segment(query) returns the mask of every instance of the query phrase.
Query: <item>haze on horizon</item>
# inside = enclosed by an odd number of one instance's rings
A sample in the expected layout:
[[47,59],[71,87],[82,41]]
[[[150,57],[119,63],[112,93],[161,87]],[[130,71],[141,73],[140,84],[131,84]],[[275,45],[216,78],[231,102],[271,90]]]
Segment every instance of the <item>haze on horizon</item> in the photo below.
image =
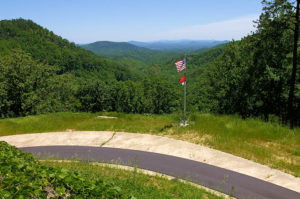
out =
[[97,41],[132,41],[183,40],[238,40],[255,30],[253,21],[258,19],[262,6],[260,1],[238,0],[230,0],[226,1],[218,0],[210,1],[188,0],[166,0],[162,1],[156,0],[149,1],[131,0],[73,0],[72,2],[67,0],[46,0],[42,1],[36,0],[9,0],[11,1],[0,0],[1,5],[0,10],[0,20],[20,18],[30,19],[44,27],[65,38],[76,43],[89,43]]

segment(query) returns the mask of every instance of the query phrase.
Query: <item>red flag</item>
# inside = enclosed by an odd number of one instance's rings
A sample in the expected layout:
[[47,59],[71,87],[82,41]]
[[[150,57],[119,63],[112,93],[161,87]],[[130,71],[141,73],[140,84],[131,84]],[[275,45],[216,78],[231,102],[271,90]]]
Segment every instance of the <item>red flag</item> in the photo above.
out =
[[181,84],[184,85],[185,85],[186,81],[185,83],[185,76],[184,74],[180,80]]

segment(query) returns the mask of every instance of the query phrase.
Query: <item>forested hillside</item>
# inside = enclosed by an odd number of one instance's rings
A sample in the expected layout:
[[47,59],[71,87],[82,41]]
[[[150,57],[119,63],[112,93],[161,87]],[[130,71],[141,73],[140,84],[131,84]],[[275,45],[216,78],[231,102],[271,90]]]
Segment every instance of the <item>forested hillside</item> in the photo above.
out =
[[[144,112],[159,113],[174,111],[178,105],[177,101],[177,97],[173,97],[172,84],[152,77],[140,76],[127,68],[115,62],[100,57],[71,43],[48,30],[36,24],[30,20],[18,19],[14,20],[0,20],[0,117],[12,117],[50,112],[65,111],[104,111]],[[163,96],[169,94],[169,97]]]
[[159,64],[170,62],[172,58],[178,57],[184,53],[178,52],[165,52],[157,50],[151,50],[143,47],[139,47],[131,44],[127,42],[117,42],[99,41],[90,44],[82,45],[80,46],[83,48],[91,51],[98,55],[106,57],[113,60],[117,62],[121,65],[137,73],[147,73],[149,67]]
[[[100,56],[76,46],[29,20],[18,19],[0,21],[0,105],[1,117],[11,117],[48,112],[65,111],[117,111],[131,113],[168,113],[182,110],[182,101],[183,90],[179,80],[183,74],[177,73],[174,63],[184,57],[184,53],[173,53],[150,50],[124,43],[98,42],[85,46]],[[285,125],[291,122],[299,126],[300,118],[300,91],[299,56],[296,61],[295,74],[295,82],[292,81],[293,53],[295,30],[295,5],[290,1],[284,0],[275,2],[263,1],[264,9],[256,23],[256,31],[245,37],[240,41],[234,41],[207,49],[193,52],[186,54],[187,62],[187,103],[189,111],[211,112],[221,114],[238,114],[244,118],[253,117],[258,117],[268,121],[270,117]],[[289,100],[292,92],[294,101]],[[290,92],[293,86],[295,91]]]
[[125,68],[113,62],[95,55],[79,47],[75,46],[76,45],[56,35],[52,32],[38,25],[30,20],[16,19],[18,20],[2,20],[0,23],[0,55],[6,55],[10,53],[12,49],[19,49],[28,54],[35,60],[46,64],[59,66],[59,73],[73,72],[74,74],[79,75],[82,73],[88,73],[93,74],[97,73],[97,76],[102,77],[107,77],[122,80],[126,80],[130,78],[130,72]]
[[135,50],[138,52],[140,51],[144,51],[151,52],[151,51],[145,48],[139,47],[126,42],[119,42],[101,41],[97,41],[99,42],[89,43],[91,44],[79,45],[83,48],[87,50],[89,50],[95,53],[95,54],[104,55],[113,55],[113,56],[120,53],[124,53],[128,51]]
[[[154,76],[173,82],[178,82],[178,78],[179,76],[174,66],[174,63],[183,57],[185,53],[175,52],[167,52],[155,50],[151,50],[133,45],[126,42],[110,42],[104,41],[102,42],[97,42],[85,45],[81,45],[82,48],[89,50],[101,56],[104,56],[118,62],[122,65],[126,66],[137,72],[141,71],[143,76],[147,75]],[[204,68],[209,68],[209,63],[213,61],[221,52],[225,45],[226,44],[222,44],[212,48],[202,49],[187,54],[188,61],[188,65],[189,73],[192,74],[190,78],[194,79],[203,73]]]

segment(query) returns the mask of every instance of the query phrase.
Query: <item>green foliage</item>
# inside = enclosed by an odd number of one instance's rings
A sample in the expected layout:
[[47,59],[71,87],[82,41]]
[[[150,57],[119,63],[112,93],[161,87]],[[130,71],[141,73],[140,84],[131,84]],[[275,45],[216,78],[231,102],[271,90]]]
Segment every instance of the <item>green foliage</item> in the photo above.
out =
[[80,46],[83,48],[91,51],[98,55],[106,57],[114,60],[137,75],[137,79],[142,79],[143,73],[149,74],[150,67],[159,64],[163,64],[169,62],[172,58],[176,58],[183,53],[177,52],[166,52],[154,50],[150,50],[146,48],[136,46],[126,42],[115,42],[102,41]]
[[77,94],[77,96],[81,103],[81,107],[79,108],[83,111],[88,112],[96,112],[101,110],[104,111],[112,111],[113,109],[113,96],[114,90],[112,90],[114,87],[116,83],[112,81],[108,84],[105,83],[99,80],[93,79],[85,81],[82,85],[81,85]]
[[[118,65],[111,61],[104,59],[69,42],[36,24],[29,20],[18,19],[16,20],[6,20],[0,21],[0,47],[4,49],[0,53],[0,118],[12,117],[53,112],[82,110],[94,112],[101,111],[120,111],[130,113],[169,113],[178,109],[178,95],[174,90],[174,85],[154,77],[149,78],[141,76],[141,70],[133,67],[129,69],[123,65]],[[149,60],[154,52],[150,50],[145,50],[141,57],[145,56]],[[133,77],[133,73],[138,74]],[[139,82],[133,82],[139,80]]]
[[[153,51],[126,43],[98,42],[83,47],[117,61],[110,61],[74,45],[29,20],[18,19],[0,21],[0,110],[1,117],[11,117],[25,115],[69,110],[74,111],[114,111],[130,113],[168,113],[181,110],[182,104],[182,86],[178,83],[183,73],[177,73],[174,63],[184,56],[180,53]],[[240,114],[243,118],[252,117],[260,117],[268,120],[271,115],[280,116],[282,124],[286,124],[287,102],[290,79],[292,56],[294,12],[293,2],[286,0],[267,1],[263,0],[263,12],[256,24],[257,28],[255,32],[239,41],[235,41],[205,50],[200,50],[187,55],[187,102],[188,110],[195,111],[220,113],[225,114]],[[300,119],[300,74],[296,77],[294,109]]]
[[170,113],[178,109],[179,104],[178,97],[179,99],[178,93],[174,92],[174,85],[169,83],[166,81],[155,78],[148,78],[141,82],[124,81],[122,82],[104,82],[97,80],[92,80],[85,82],[85,84],[81,86],[78,92],[78,97],[81,103],[81,110],[94,112],[105,111],[113,111],[129,113],[154,113],[158,114],[165,113]]
[[123,194],[121,189],[112,182],[107,180],[99,179],[96,180],[84,178],[81,173],[63,168],[43,166],[32,155],[20,151],[16,148],[7,144],[6,142],[0,141],[0,198],[47,198],[53,197],[60,198],[64,197],[73,198],[111,198],[118,199],[132,198],[132,196],[127,196]]
[[[287,0],[278,0],[274,1],[263,1],[264,11],[257,22],[257,30],[252,34],[244,38],[240,42],[233,41],[226,46],[221,54],[214,60],[210,63],[208,68],[202,75],[203,80],[198,81],[200,87],[198,96],[203,95],[194,101],[198,104],[198,110],[207,110],[218,113],[227,114],[240,114],[243,118],[252,117],[261,117],[268,121],[270,115],[275,115],[281,117],[282,124],[286,124],[287,104],[292,61],[291,57],[293,44],[293,33],[294,13],[293,4]],[[296,102],[294,106],[296,110],[300,110],[300,101],[299,94],[300,77],[298,73],[296,80]],[[300,111],[296,111],[298,120],[299,124]]]
[[0,102],[0,117],[8,117],[49,112],[53,112],[71,110],[75,108],[79,101],[74,98],[75,89],[72,84],[74,76],[70,74],[57,75],[57,67],[51,66],[33,61],[30,55],[20,50],[15,50],[11,53],[4,56],[0,56]]
[[215,193],[211,193],[206,191],[201,188],[195,186],[188,183],[181,182],[181,180],[170,180],[159,174],[155,175],[155,176],[143,174],[138,168],[126,169],[122,168],[117,165],[107,165],[90,163],[79,161],[43,161],[42,164],[52,166],[58,166],[72,170],[80,171],[83,175],[89,179],[106,179],[113,180],[116,185],[127,195],[135,195],[131,199],[176,199],[221,199],[225,197],[219,196]]
[[188,90],[187,101],[189,104],[188,110],[195,110],[203,112],[208,112],[212,111],[215,105],[216,101],[211,97],[213,92],[212,88],[209,85],[210,78],[207,74],[211,69],[211,63],[220,56],[226,46],[227,45],[220,45],[215,47],[208,50],[191,54],[187,58],[187,64],[188,70],[187,75],[188,81],[187,79]]
[[58,66],[58,72],[60,73],[72,72],[78,75],[82,75],[85,73],[96,73],[98,78],[105,78],[121,80],[126,80],[132,76],[131,72],[127,69],[112,61],[99,57],[92,53],[77,46],[73,43],[56,35],[52,32],[38,25],[30,20],[18,19],[14,20],[4,20],[0,21],[0,50],[1,48],[0,55],[10,53],[11,49],[21,49],[32,56],[33,60],[53,66],[54,65]]

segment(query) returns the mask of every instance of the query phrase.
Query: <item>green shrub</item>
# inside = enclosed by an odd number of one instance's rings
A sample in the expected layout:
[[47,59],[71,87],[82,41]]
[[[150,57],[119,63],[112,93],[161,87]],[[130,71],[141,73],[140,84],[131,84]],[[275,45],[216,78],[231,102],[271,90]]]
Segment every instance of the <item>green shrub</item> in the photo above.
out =
[[58,167],[49,167],[40,164],[38,160],[34,158],[32,154],[28,154],[21,151],[14,147],[9,145],[5,142],[1,141],[0,144],[0,198],[46,198],[51,196],[57,198],[67,197],[68,198],[100,198],[119,199],[132,198],[132,196],[125,196],[119,187],[114,185],[114,183],[106,180],[92,180],[84,178],[81,173]]

